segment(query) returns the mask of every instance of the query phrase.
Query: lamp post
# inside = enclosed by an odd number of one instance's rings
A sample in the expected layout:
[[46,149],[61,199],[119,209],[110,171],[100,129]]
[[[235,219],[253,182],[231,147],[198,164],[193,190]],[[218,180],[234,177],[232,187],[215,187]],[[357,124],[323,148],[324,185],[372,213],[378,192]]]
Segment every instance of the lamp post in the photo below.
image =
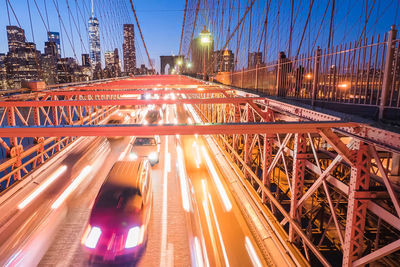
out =
[[178,74],[180,74],[182,70],[181,65],[182,67],[183,62],[181,58],[178,58],[177,63],[176,61],[177,66],[177,70]]
[[211,42],[211,33],[208,31],[207,30],[205,25],[202,31],[201,31],[199,35],[201,43],[203,47],[203,79],[206,80],[206,45],[208,49],[209,42],[210,44]]

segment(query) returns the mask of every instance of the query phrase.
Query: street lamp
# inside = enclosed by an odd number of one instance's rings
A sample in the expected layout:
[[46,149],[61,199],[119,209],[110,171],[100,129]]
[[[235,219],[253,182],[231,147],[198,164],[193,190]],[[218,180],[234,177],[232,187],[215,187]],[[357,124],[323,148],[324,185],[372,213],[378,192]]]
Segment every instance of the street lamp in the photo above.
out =
[[207,30],[205,25],[202,31],[201,31],[199,35],[201,43],[202,44],[204,48],[203,49],[203,79],[206,80],[206,46],[208,51],[209,45],[211,42],[211,33],[208,31]]

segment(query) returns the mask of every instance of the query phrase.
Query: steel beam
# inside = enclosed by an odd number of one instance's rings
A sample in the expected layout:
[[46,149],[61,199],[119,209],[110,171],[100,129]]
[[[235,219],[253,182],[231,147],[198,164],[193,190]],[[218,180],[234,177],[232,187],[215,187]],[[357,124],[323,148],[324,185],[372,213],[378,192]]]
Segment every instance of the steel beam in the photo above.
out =
[[[293,192],[291,198],[290,217],[300,225],[301,225],[302,209],[302,205],[297,206],[298,199],[299,201],[303,194],[304,178],[306,168],[304,155],[307,151],[307,141],[305,135],[296,133],[294,136],[294,149],[292,182],[292,188]],[[289,224],[289,241],[295,243],[298,241],[298,237],[295,233],[293,228],[293,224]]]
[[361,199],[357,198],[357,191],[368,191],[369,189],[370,173],[371,159],[368,148],[368,145],[364,143],[358,142],[358,148],[353,152],[356,153],[354,166],[352,166],[350,179],[348,203],[346,224],[345,237],[343,248],[343,267],[352,266],[353,261],[357,260],[362,255],[364,248],[364,236],[366,217],[369,199]]
[[272,134],[293,133],[314,133],[319,131],[320,129],[340,126],[355,127],[356,123],[340,122],[313,122],[301,123],[297,122],[287,123],[282,122],[276,123],[262,122],[256,123],[238,123],[190,125],[186,124],[172,125],[147,125],[137,124],[115,125],[79,125],[50,126],[32,127],[6,127],[0,128],[0,137],[25,137],[48,136],[114,136],[118,132],[118,136],[147,135],[173,135],[177,134],[186,135],[192,135],[197,134],[201,135],[218,134],[256,134],[260,132]]
[[0,101],[0,107],[37,107],[62,106],[70,107],[73,106],[99,106],[122,105],[148,105],[153,104],[157,105],[168,104],[204,104],[241,103],[246,103],[250,101],[256,100],[260,98],[247,97],[249,98],[240,97],[235,98],[212,98],[174,99],[176,100],[170,99],[119,99],[107,100],[103,99],[87,100],[56,100],[40,101],[36,100],[30,101]]

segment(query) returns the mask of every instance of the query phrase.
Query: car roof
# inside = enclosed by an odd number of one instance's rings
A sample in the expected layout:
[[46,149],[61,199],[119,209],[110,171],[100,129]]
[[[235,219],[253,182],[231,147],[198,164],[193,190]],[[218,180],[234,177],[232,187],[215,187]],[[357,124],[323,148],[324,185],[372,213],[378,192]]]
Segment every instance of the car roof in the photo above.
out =
[[107,177],[106,182],[108,185],[112,185],[124,187],[138,188],[139,190],[142,186],[143,182],[143,177],[141,173],[146,166],[146,162],[145,158],[140,160],[132,161],[117,161],[112,168]]

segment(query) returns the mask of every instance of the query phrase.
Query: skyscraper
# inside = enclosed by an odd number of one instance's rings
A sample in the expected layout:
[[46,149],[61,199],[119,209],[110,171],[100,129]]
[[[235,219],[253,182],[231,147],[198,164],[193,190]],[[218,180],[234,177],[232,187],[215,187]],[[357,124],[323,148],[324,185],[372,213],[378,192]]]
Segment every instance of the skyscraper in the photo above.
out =
[[101,67],[101,62],[100,45],[99,24],[99,23],[98,19],[94,16],[93,1],[92,2],[92,15],[88,22],[89,28],[89,53],[92,67],[93,71],[97,65],[100,65],[100,69]]
[[82,54],[82,66],[90,66],[90,61],[89,54]]
[[14,51],[18,48],[26,47],[25,46],[25,34],[23,29],[16,26],[13,26],[9,25],[11,26],[6,26],[7,36],[8,41],[8,45],[9,51]]
[[60,39],[60,33],[58,32],[48,32],[48,42],[53,43],[55,44],[56,48],[57,56],[60,57],[61,57]]
[[135,73],[136,65],[136,57],[135,44],[134,25],[132,24],[124,24],[124,32],[123,51],[124,71],[127,73]]
[[114,59],[114,51],[106,51],[105,54],[105,63],[106,67],[113,66],[115,64]]

